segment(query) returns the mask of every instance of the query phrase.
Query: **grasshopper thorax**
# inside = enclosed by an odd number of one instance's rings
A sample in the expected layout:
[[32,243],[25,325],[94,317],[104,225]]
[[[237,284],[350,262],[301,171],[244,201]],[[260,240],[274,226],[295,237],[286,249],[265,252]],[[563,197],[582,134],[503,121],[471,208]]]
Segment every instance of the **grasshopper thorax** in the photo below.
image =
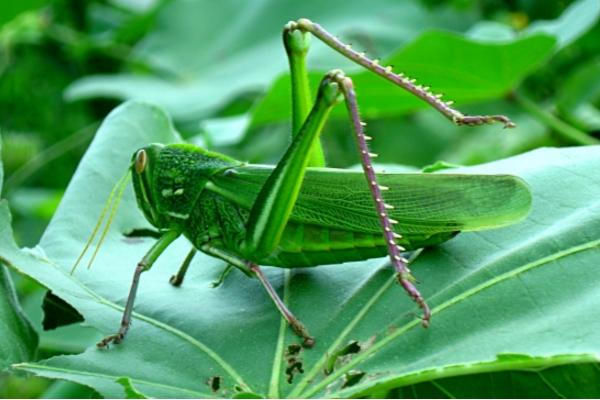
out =
[[217,153],[212,153],[191,144],[172,144],[166,145],[154,143],[139,149],[133,154],[131,168],[133,184],[138,205],[150,223],[159,229],[170,229],[183,223],[188,218],[210,177],[224,169],[239,165],[238,161]]

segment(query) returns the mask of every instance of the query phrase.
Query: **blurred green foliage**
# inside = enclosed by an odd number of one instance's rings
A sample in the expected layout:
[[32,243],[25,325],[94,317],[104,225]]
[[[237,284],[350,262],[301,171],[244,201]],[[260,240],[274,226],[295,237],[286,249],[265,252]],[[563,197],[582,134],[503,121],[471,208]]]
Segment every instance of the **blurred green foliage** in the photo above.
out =
[[[314,83],[328,68],[343,67],[356,77],[358,93],[381,162],[421,167],[442,160],[460,164],[475,164],[506,157],[542,146],[566,146],[596,143],[600,135],[600,32],[598,1],[534,0],[452,0],[372,1],[367,7],[363,1],[268,1],[259,3],[238,1],[144,0],[20,0],[0,3],[0,130],[5,178],[1,197],[9,199],[17,244],[32,247],[38,242],[99,123],[123,99],[139,99],[161,105],[174,117],[176,126],[188,140],[254,162],[276,162],[288,140],[290,125],[286,65],[280,32],[287,19],[310,17],[369,55],[391,61],[397,71],[403,71],[444,94],[466,112],[508,114],[520,127],[504,134],[486,127],[476,131],[452,127],[435,113],[397,89],[360,70],[314,40],[309,59]],[[24,311],[41,337],[35,358],[41,359],[56,354],[81,352],[98,337],[95,331],[76,325],[45,332],[41,328],[44,287],[19,276],[12,277]],[[5,374],[0,376],[0,397],[74,397],[97,396],[91,390],[72,384]],[[323,139],[330,165],[345,167],[358,162],[343,118],[333,118]]]

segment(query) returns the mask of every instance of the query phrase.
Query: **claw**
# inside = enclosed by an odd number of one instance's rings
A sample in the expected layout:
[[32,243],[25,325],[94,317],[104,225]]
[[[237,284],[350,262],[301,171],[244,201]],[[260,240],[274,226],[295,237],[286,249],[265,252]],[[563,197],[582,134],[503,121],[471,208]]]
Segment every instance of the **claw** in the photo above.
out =
[[290,325],[295,334],[299,336],[304,340],[302,346],[306,348],[312,348],[315,343],[315,338],[310,335],[308,331],[305,327],[300,321],[297,320],[290,324]]
[[315,339],[312,337],[305,337],[302,346],[305,348],[311,348],[313,347],[315,343]]
[[176,287],[178,287],[181,285],[182,281],[177,275],[172,275],[169,280],[170,284]]
[[106,337],[96,344],[98,348],[102,348],[109,347],[107,346],[111,343],[117,344],[119,343],[123,340],[124,336],[125,335],[121,333],[117,333]]
[[430,323],[431,316],[431,312],[429,307],[417,288],[413,285],[414,279],[410,273],[407,274],[399,272],[397,275],[397,280],[417,305],[421,308],[423,312],[422,319],[422,325],[424,328],[428,328]]

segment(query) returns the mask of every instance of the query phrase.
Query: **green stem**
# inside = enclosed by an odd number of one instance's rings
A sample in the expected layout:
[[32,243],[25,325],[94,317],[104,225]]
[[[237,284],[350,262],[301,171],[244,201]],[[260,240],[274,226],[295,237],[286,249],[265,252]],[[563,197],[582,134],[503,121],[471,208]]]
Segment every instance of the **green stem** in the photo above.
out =
[[[284,354],[284,342],[288,325],[286,320],[282,316],[279,327],[278,336],[270,381],[268,395],[269,398],[281,398],[279,384],[280,378],[282,374],[282,370]],[[290,270],[286,269],[283,274],[284,274],[283,300],[284,304],[289,304],[289,298],[290,290],[289,290],[291,275]]]
[[4,186],[4,195],[21,185],[29,178],[52,161],[59,158],[73,149],[89,141],[98,126],[98,122],[93,122],[65,138],[57,142],[41,151],[26,163],[13,172],[6,180]]
[[523,109],[540,122],[553,130],[563,138],[571,142],[581,145],[589,145],[600,144],[600,140],[599,140],[576,128],[566,123],[541,107],[522,93],[517,91],[512,95],[518,105],[520,105]]

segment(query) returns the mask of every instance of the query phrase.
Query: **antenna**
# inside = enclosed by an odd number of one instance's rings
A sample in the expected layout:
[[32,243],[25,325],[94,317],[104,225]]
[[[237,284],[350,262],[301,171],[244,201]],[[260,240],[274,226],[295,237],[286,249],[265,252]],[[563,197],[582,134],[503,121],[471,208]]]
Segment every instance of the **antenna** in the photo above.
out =
[[74,273],[77,267],[90,247],[97,235],[99,230],[103,223],[107,213],[110,210],[109,218],[94,252],[88,264],[88,269],[90,268],[105,238],[114,218],[125,189],[130,177],[130,169],[119,179],[113,187],[105,204],[96,225],[84,247],[73,266],[70,272],[70,275]]

